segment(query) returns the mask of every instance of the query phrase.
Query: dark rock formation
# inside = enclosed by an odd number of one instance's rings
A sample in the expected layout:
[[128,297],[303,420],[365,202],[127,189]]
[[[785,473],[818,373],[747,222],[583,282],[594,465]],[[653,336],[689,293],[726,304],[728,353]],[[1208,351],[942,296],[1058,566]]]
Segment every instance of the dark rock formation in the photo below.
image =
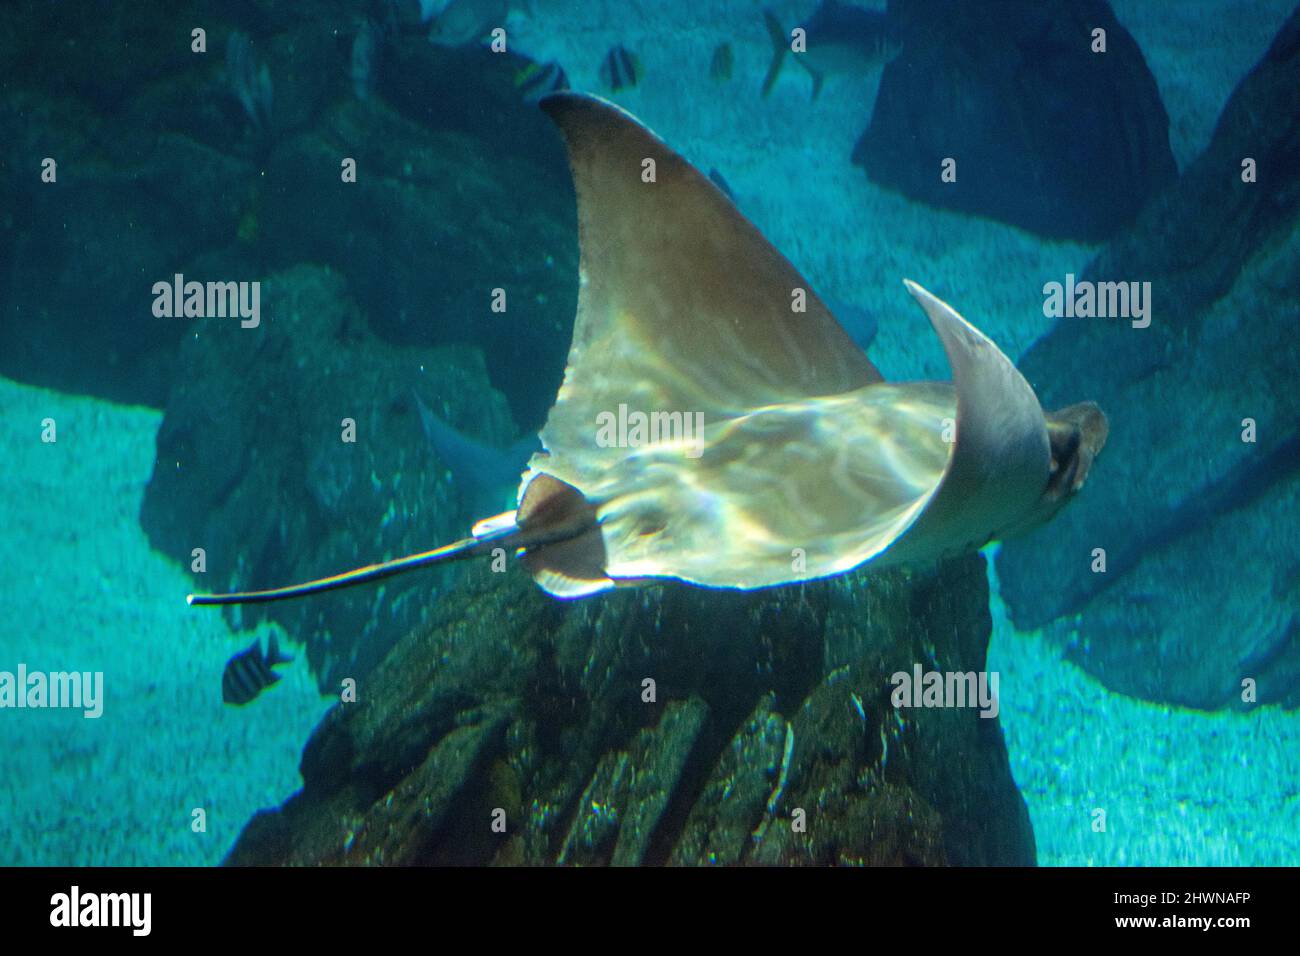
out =
[[[4,318],[0,323],[0,375],[66,390],[95,393],[118,401],[161,406],[170,383],[175,353],[185,329],[180,322],[161,322],[151,314],[153,283],[193,268],[201,255],[224,263],[221,279],[246,277],[246,264],[228,252],[235,239],[233,199],[249,190],[257,175],[249,162],[172,131],[129,136],[73,99],[45,101],[45,95],[16,92],[0,99],[0,138],[10,144],[0,172],[0,194],[6,247],[0,271]],[[57,184],[41,183],[41,164],[46,156],[57,160]]]
[[[325,0],[309,12],[268,0],[215,6],[178,2],[171,17],[143,17],[122,5],[67,6],[28,0],[7,11],[0,47],[6,78],[0,105],[0,373],[18,380],[167,409],[141,520],[156,547],[190,567],[192,548],[205,548],[209,565],[196,590],[221,590],[315,577],[379,558],[425,549],[466,532],[457,494],[421,433],[409,394],[414,386],[451,424],[479,441],[506,443],[517,436],[513,419],[537,428],[559,385],[576,300],[576,230],[571,180],[558,136],[513,82],[525,59],[479,49],[435,50],[426,40],[383,26],[364,99],[355,90],[349,51],[364,11],[378,16],[387,5]],[[236,624],[271,614],[304,642],[324,687],[363,673],[414,623],[450,574],[438,571],[367,593],[335,595],[306,606],[231,612]],[[242,330],[233,319],[155,317],[153,286],[178,274],[192,281],[251,282],[265,277],[262,328]],[[250,75],[267,77],[255,90],[226,54],[238,43]],[[344,417],[357,420],[357,445],[338,441]],[[207,52],[191,52],[189,29],[207,29]],[[57,161],[57,181],[40,181],[45,156]],[[342,182],[343,159],[357,160],[357,182]],[[490,310],[495,288],[506,293],[506,313]]]
[[[998,721],[964,708],[894,709],[888,676],[921,661],[926,670],[982,670],[990,626],[983,559],[970,556],[924,573],[889,572],[754,593],[714,591],[677,586],[622,591],[574,603],[544,596],[519,569],[497,574],[478,564],[359,687],[359,702],[336,705],[312,736],[302,757],[303,788],[281,807],[253,817],[228,857],[229,864],[1032,864],[1035,850],[1026,808],[1011,779]],[[806,811],[806,833],[791,827],[795,809]],[[646,678],[655,681],[655,701],[643,699]],[[495,812],[504,813],[504,833],[491,828]]]
[[[1300,624],[1296,613],[1300,567],[1294,524],[1300,457],[1300,347],[1296,334],[1300,301],[1300,10],[1228,101],[1209,146],[1173,189],[1154,202],[1130,232],[1103,249],[1084,273],[1084,280],[1151,282],[1151,326],[1142,330],[1116,319],[1064,319],[1028,352],[1021,366],[1047,407],[1087,394],[1110,414],[1110,438],[1103,458],[1079,501],[1030,538],[1004,546],[998,561],[1004,594],[1017,625],[1031,628],[1051,622],[1081,664],[1117,691],[1204,708],[1241,704],[1241,680],[1256,678],[1261,700],[1300,705]],[[1090,572],[1093,548],[1106,549],[1107,572]],[[1242,182],[1245,158],[1257,161],[1258,182]],[[1242,441],[1246,418],[1255,422],[1255,442]]]
[[[455,426],[486,441],[505,445],[515,436],[505,401],[488,385],[480,354],[469,348],[396,348],[376,338],[345,294],[343,278],[321,267],[299,267],[262,283],[262,325],[245,329],[234,319],[195,319],[180,349],[173,386],[157,441],[158,458],[141,507],[141,523],[156,548],[190,567],[192,548],[205,548],[208,571],[195,576],[195,590],[211,591],[270,586],[323,576],[361,564],[423,550],[465,534],[455,488],[422,431],[411,394],[413,390]],[[322,686],[335,690],[341,677],[361,677],[421,616],[451,572],[435,572],[391,580],[384,587],[339,592],[310,602],[249,606],[231,610],[232,622],[245,624],[270,615],[304,643]],[[344,418],[356,420],[356,443],[342,441]]]
[[[855,147],[854,159],[874,181],[919,201],[1002,220],[1048,236],[1098,241],[1132,220],[1144,203],[1177,175],[1168,140],[1168,118],[1140,49],[1104,0],[1005,0],[993,6],[959,0],[893,0],[888,10],[900,26],[903,52],[884,69],[870,125]],[[957,161],[956,182],[940,180],[941,162],[950,157]],[[1106,30],[1106,53],[1091,52],[1093,28]]]
[[[350,50],[362,10],[342,0],[314,4],[310,15],[283,3],[176,4],[170,17],[141,17],[123,5],[91,4],[93,9],[27,0],[8,12],[0,44],[7,80],[0,97],[0,292],[0,373],[23,381],[161,407],[171,386],[172,363],[186,323],[157,321],[150,313],[152,284],[179,272],[197,280],[247,280],[305,262],[330,265],[343,274],[377,336],[399,345],[473,344],[482,350],[518,421],[537,428],[560,381],[576,297],[576,230],[571,183],[559,139],[535,106],[524,101],[513,80],[526,58],[479,49],[437,50],[421,37],[385,32],[375,53],[370,95],[358,101],[350,74]],[[267,97],[250,111],[225,55],[236,40],[247,45],[252,71],[267,70]],[[207,29],[207,53],[190,52],[190,24]],[[58,182],[41,183],[41,161],[49,156],[58,162]],[[341,182],[343,158],[357,160],[357,182]],[[492,290],[506,291],[507,312],[491,312]]]
[[[577,245],[572,183],[558,136],[539,109],[521,102],[512,82],[520,63],[479,48],[447,50],[414,38],[387,47],[375,95],[363,103],[350,96],[335,101],[312,129],[280,140],[268,157],[260,213],[266,252],[272,263],[325,262],[344,274],[378,336],[396,344],[467,343],[483,349],[492,381],[504,392],[519,423],[539,428],[560,382],[576,304]],[[340,181],[340,162],[344,156],[358,160],[357,183]],[[506,313],[492,312],[493,289],[506,293]]]

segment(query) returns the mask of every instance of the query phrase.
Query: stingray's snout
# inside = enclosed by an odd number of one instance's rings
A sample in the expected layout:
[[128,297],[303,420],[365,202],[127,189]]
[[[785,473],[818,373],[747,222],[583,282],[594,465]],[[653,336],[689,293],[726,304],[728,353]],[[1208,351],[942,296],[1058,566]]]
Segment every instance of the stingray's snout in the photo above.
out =
[[1064,501],[1082,488],[1087,478],[1094,460],[1099,455],[1107,440],[1109,427],[1107,417],[1096,403],[1089,401],[1071,405],[1047,415],[1052,457],[1052,472],[1046,495]]
[[1094,461],[1106,443],[1109,427],[1107,417],[1096,403],[1089,401],[1075,404],[1046,414],[1047,427],[1051,453],[1051,471],[1047,486],[1031,511],[1015,527],[1004,532],[1001,537],[1010,538],[1031,530],[1051,520],[1084,486]]

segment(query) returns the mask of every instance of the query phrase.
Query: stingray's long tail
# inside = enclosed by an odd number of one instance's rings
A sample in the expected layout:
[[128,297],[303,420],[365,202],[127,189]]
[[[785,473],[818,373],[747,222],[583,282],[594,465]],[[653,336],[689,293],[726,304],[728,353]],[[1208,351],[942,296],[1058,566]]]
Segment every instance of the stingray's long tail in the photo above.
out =
[[509,546],[506,540],[519,532],[513,520],[514,512],[482,522],[475,527],[475,535],[432,550],[362,567],[321,579],[273,589],[223,594],[187,595],[187,603],[191,605],[227,605],[271,602],[301,597],[368,583],[433,564],[475,557],[489,553],[496,547]]

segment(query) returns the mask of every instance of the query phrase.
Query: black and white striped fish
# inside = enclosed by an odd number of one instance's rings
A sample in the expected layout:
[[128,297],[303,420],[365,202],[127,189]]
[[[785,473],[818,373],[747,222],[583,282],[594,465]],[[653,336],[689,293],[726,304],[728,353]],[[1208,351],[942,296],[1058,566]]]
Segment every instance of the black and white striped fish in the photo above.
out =
[[600,79],[609,90],[616,92],[622,89],[636,86],[641,76],[641,66],[638,57],[619,44],[610,50],[603,61],[599,71]]
[[515,88],[526,102],[536,103],[544,96],[569,89],[569,82],[565,72],[558,62],[552,61],[545,63],[530,62],[515,74],[514,82]]
[[275,666],[292,662],[293,658],[279,651],[275,634],[270,637],[267,652],[263,655],[259,640],[255,640],[246,650],[235,655],[226,663],[222,680],[222,696],[225,704],[244,705],[255,699],[263,690],[279,681],[282,677],[271,669]]

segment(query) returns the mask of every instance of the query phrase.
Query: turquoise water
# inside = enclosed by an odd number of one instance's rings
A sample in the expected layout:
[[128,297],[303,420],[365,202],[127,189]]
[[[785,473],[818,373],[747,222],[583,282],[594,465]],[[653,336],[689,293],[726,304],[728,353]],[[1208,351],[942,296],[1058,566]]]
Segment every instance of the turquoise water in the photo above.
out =
[[[91,84],[100,55],[88,55],[65,82],[31,48],[44,14],[22,8],[0,99],[0,129],[16,129],[4,174],[1,382],[0,669],[103,672],[103,718],[72,710],[0,711],[0,864],[219,864],[253,813],[280,804],[302,785],[297,763],[313,729],[337,699],[336,677],[369,667],[455,585],[451,574],[377,593],[369,615],[351,608],[325,623],[308,610],[273,619],[186,607],[190,590],[274,584],[248,568],[305,578],[439,544],[466,533],[468,478],[415,443],[346,477],[312,463],[308,488],[271,490],[253,507],[228,490],[207,500],[168,499],[147,519],[147,489],[173,454],[163,421],[180,407],[223,440],[202,467],[246,476],[262,466],[240,448],[284,449],[285,431],[227,435],[241,415],[237,386],[188,392],[180,375],[212,370],[184,334],[150,328],[148,285],[177,273],[268,279],[280,323],[318,312],[350,257],[361,264],[315,358],[320,376],[288,399],[248,356],[230,360],[221,373],[246,369],[264,409],[304,408],[354,372],[327,357],[364,341],[391,364],[374,372],[385,403],[352,412],[363,431],[402,414],[410,387],[445,403],[434,409],[483,442],[501,447],[538,428],[561,375],[576,278],[572,223],[559,211],[539,226],[514,204],[482,209],[493,176],[517,176],[512,157],[559,148],[509,136],[475,153],[439,133],[404,159],[383,152],[411,124],[438,125],[457,93],[442,74],[427,86],[410,61],[382,46],[359,81],[350,39],[363,18],[379,24],[400,4],[261,4],[255,17],[207,4],[191,18],[159,4],[158,29],[114,26],[146,46],[174,33],[178,47],[134,71],[119,62]],[[1044,236],[994,217],[928,205],[875,183],[850,159],[882,82],[879,68],[828,77],[815,102],[802,71],[787,67],[766,98],[758,90],[772,50],[756,4],[718,0],[671,4],[536,0],[506,17],[511,47],[540,63],[560,62],[573,89],[606,95],[645,122],[701,171],[720,170],[743,212],[825,298],[865,307],[878,325],[868,354],[889,380],[949,377],[944,353],[906,299],[905,276],[939,292],[1016,361],[1055,324],[1043,311],[1042,282],[1082,271],[1105,242]],[[1300,860],[1300,726],[1294,690],[1262,706],[1188,706],[1112,691],[1067,651],[1068,616],[1042,628],[1017,630],[992,565],[989,670],[1001,673],[1001,731],[1043,865],[1293,865]],[[1141,48],[1168,116],[1168,146],[1180,171],[1208,146],[1223,105],[1293,11],[1291,2],[1113,0],[1110,6]],[[258,192],[257,179],[327,158],[332,169],[348,149],[362,153],[361,178],[383,165],[389,203],[418,192],[429,211],[409,220],[374,202],[347,221],[323,198],[319,215]],[[1233,329],[1238,311],[1295,317],[1298,217],[1248,260],[1210,317]],[[229,657],[274,631],[299,659],[248,708],[221,703],[221,674]],[[234,29],[251,36],[256,59],[274,64],[276,116],[268,134],[231,92],[220,43]],[[251,511],[263,537],[241,554],[229,581],[197,581],[181,559],[192,526],[217,542],[222,527]],[[529,304],[525,320],[457,311],[498,281]],[[605,53],[620,43],[637,54],[643,75],[635,87],[611,93],[600,74]],[[1240,581],[1239,589],[1259,588],[1258,627],[1293,616],[1297,591]],[[1246,525],[1297,567],[1293,512],[1282,508],[1283,523]],[[44,155],[54,153],[71,198],[48,203],[37,180]],[[401,88],[421,89],[429,114],[372,115]],[[211,22],[212,66],[188,62],[190,22]],[[536,187],[560,210],[572,203],[561,171]],[[710,60],[721,42],[733,49],[732,80],[710,78]],[[104,270],[133,288],[106,299],[89,277]],[[332,526],[376,528],[364,554]],[[353,513],[340,504],[369,484],[379,505]],[[1215,635],[1216,621],[1189,611],[1180,626]],[[146,238],[93,211],[114,203]],[[1291,465],[1268,494],[1294,502]],[[773,4],[791,25],[816,4]],[[316,83],[312,57],[328,57],[335,73]],[[430,237],[423,229],[442,215],[455,225]],[[473,85],[469,62],[454,61],[457,81]],[[460,258],[489,268],[462,279]],[[519,333],[504,322],[531,321],[542,330]],[[1103,454],[1089,482],[1107,481]],[[1106,830],[1094,828],[1096,807],[1106,808]],[[499,259],[517,232],[514,262]],[[330,429],[339,415],[320,398]],[[307,540],[315,554],[288,553]]]

